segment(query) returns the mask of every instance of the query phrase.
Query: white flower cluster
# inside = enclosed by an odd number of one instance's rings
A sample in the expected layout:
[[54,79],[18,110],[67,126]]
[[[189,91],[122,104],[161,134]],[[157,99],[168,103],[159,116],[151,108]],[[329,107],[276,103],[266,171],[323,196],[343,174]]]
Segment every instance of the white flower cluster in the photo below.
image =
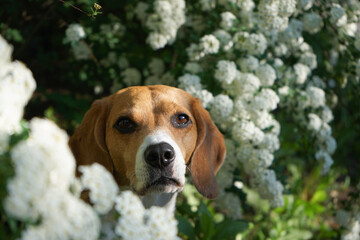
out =
[[214,35],[210,34],[206,35],[201,38],[199,44],[194,44],[196,43],[191,44],[186,50],[189,58],[192,61],[197,61],[209,54],[214,54],[218,52],[220,48],[220,42]]
[[[276,93],[271,88],[277,78],[276,73],[273,67],[266,63],[260,65],[257,59],[252,56],[238,60],[242,70],[246,69],[246,73],[238,71],[234,62],[226,60],[220,60],[215,71],[215,79],[219,81],[224,89],[229,95],[220,94],[214,98],[214,101],[210,109],[210,113],[214,122],[224,130],[230,132],[234,141],[226,140],[227,152],[227,158],[222,168],[219,173],[218,179],[225,188],[229,187],[232,183],[232,178],[226,177],[230,175],[236,165],[236,159],[240,161],[244,167],[245,172],[249,174],[251,184],[260,194],[264,198],[269,199],[272,206],[280,206],[283,204],[282,193],[283,187],[276,179],[274,171],[267,169],[271,164],[274,158],[273,152],[279,149],[279,125],[269,112],[275,110],[280,100]],[[235,98],[234,102],[230,97]]]
[[148,5],[138,5],[137,12],[137,16],[140,16],[139,20],[147,18],[146,25],[151,31],[147,39],[147,43],[155,50],[162,48],[167,44],[171,44],[175,41],[178,29],[185,23],[185,0],[156,0],[153,4],[153,8],[154,12],[152,14],[148,15],[144,13],[148,7]]
[[173,75],[169,72],[165,72],[165,65],[163,61],[159,58],[152,58],[148,65],[148,68],[143,71],[145,77],[146,77],[145,81],[145,85],[164,85],[175,86],[175,79]]
[[116,197],[118,193],[118,186],[110,172],[106,170],[103,166],[97,163],[95,163],[90,166],[80,166],[78,170],[82,173],[81,177],[82,189],[85,190],[90,190],[89,196],[95,210],[100,214],[105,214],[109,212],[112,208]]
[[163,208],[157,207],[152,207],[149,209],[145,209],[139,198],[130,191],[124,191],[116,199],[116,203],[115,208],[121,216],[117,223],[115,231],[117,235],[121,236],[122,239],[126,240],[149,239],[164,239],[162,240],[178,239],[177,234],[177,222],[172,213]]
[[355,207],[356,208],[352,210],[352,212],[350,212],[343,210],[342,209],[337,211],[336,215],[336,219],[340,226],[345,227],[346,230],[344,232],[341,236],[341,240],[359,240],[360,238],[360,214],[359,210]]
[[0,59],[0,128],[0,156],[7,148],[9,137],[10,135],[20,131],[20,121],[23,115],[23,109],[32,95],[36,87],[36,83],[30,70],[23,64],[17,61],[11,61],[12,48],[0,34],[0,50],[1,54]]
[[74,23],[76,24],[70,24],[66,30],[65,35],[67,41],[72,42],[77,42],[81,39],[85,38],[86,36],[85,32],[83,28],[80,24]]
[[67,239],[97,239],[99,234],[100,224],[99,220],[97,216],[90,206],[86,204],[71,193],[69,189],[75,177],[75,161],[71,152],[68,146],[68,138],[66,133],[60,129],[51,121],[34,118],[30,123],[30,135],[28,139],[17,144],[11,151],[11,156],[14,163],[15,173],[15,177],[8,182],[8,195],[4,203],[4,208],[9,215],[21,220],[29,220],[36,221],[41,219],[40,225],[28,227],[22,234],[22,239],[50,239],[54,238]]
[[235,48],[243,52],[247,53],[251,55],[262,55],[265,51],[267,48],[267,44],[268,46],[267,40],[263,34],[261,33],[260,33],[239,32],[234,35],[233,39],[234,45]]
[[[7,183],[7,196],[2,203],[8,218],[14,218],[21,221],[25,224],[25,229],[21,234],[22,239],[37,239],[41,240],[54,239],[98,239],[102,230],[106,236],[106,217],[101,223],[97,214],[107,214],[113,207],[116,199],[116,208],[121,214],[115,230],[115,224],[110,231],[116,233],[124,239],[177,239],[177,223],[172,212],[168,212],[164,209],[155,207],[145,210],[139,198],[131,193],[125,193],[117,197],[118,187],[111,174],[101,165],[82,166],[78,169],[82,174],[80,181],[75,178],[75,160],[68,145],[68,137],[65,131],[60,129],[50,120],[35,118],[29,122],[29,137],[15,145],[9,152],[13,163],[15,175]],[[5,67],[0,69],[0,128],[0,155],[4,152],[9,150],[7,144],[8,137],[19,130],[19,124],[24,107],[35,89],[35,82],[30,71],[22,64],[10,61],[12,49],[0,35],[0,48],[5,53],[0,56],[0,63]],[[88,190],[92,206],[79,198],[80,192]],[[34,226],[28,222],[39,223]],[[132,232],[132,235],[125,235]]]
[[90,59],[91,55],[91,51],[89,47],[84,41],[80,41],[80,40],[85,38],[86,34],[83,28],[80,24],[74,23],[76,24],[70,24],[67,29],[66,29],[64,42],[67,43],[71,43],[72,50],[74,55],[75,59],[80,60],[85,60]]
[[283,31],[287,27],[288,23],[288,18],[295,12],[296,8],[296,0],[280,1],[282,0],[260,0],[258,7],[259,14],[261,18],[261,22],[262,27],[268,30]]
[[207,90],[203,88],[200,77],[197,77],[199,76],[187,73],[186,74],[178,78],[179,85],[178,87],[188,92],[194,96],[194,97],[198,97],[201,101],[204,108],[208,108],[213,104],[214,98],[213,94]]

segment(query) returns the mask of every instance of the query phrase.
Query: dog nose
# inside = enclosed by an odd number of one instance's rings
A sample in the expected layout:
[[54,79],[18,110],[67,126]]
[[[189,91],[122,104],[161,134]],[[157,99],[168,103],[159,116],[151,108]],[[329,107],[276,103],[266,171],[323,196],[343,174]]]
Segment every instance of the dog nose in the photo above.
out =
[[156,168],[160,168],[168,166],[168,165],[174,161],[175,157],[175,152],[173,147],[167,143],[163,142],[162,143],[151,145],[144,151],[145,160],[148,164]]

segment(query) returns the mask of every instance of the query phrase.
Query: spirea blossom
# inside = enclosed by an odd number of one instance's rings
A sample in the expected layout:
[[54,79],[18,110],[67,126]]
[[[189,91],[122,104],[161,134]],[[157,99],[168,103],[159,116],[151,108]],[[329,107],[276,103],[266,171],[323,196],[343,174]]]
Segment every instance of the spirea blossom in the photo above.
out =
[[268,86],[266,87],[272,86],[276,78],[276,73],[274,69],[268,64],[262,64],[255,70],[255,74],[259,79],[261,83],[262,86]]
[[85,32],[83,28],[80,24],[74,23],[76,24],[70,24],[66,30],[66,40],[70,42],[76,42],[80,40],[81,39],[85,38],[86,36]]
[[229,97],[229,96],[222,94],[221,94],[214,97],[212,106],[210,110],[210,113],[214,122],[221,124],[229,117],[232,112],[233,108],[233,102]]
[[126,68],[121,74],[121,75],[123,78],[124,83],[128,86],[130,86],[139,85],[141,81],[141,73],[135,68]]
[[117,184],[111,174],[100,164],[95,163],[90,166],[80,166],[78,170],[82,173],[81,177],[81,181],[84,190],[90,190],[89,196],[91,201],[94,206],[94,209],[100,214],[105,214],[110,211],[113,206],[116,196],[118,192],[118,188]]
[[23,109],[29,100],[33,93],[36,87],[35,81],[31,72],[25,65],[20,62],[15,61],[3,64],[0,69],[0,131],[3,131],[8,134],[12,134],[20,130],[20,121],[23,115]]
[[0,34],[0,54],[1,52],[0,63],[1,65],[9,63],[11,61],[11,57],[13,49],[13,47],[7,43],[7,42]]
[[220,29],[216,31],[212,34],[219,40],[220,43],[221,49],[225,50],[223,51],[228,51],[232,49],[233,45],[232,36],[227,32],[224,30]]
[[267,41],[263,34],[259,33],[260,34],[252,33],[250,34],[246,32],[239,32],[234,35],[234,40],[235,48],[236,48],[251,55],[260,55],[264,53],[264,52],[267,48]]
[[312,34],[314,34],[320,31],[323,26],[323,21],[321,17],[321,16],[316,13],[306,13],[303,18],[303,26],[304,30]]
[[330,12],[330,21],[338,27],[344,26],[347,22],[347,16],[344,8],[343,8],[338,4],[332,4],[332,6]]
[[75,176],[75,160],[68,146],[68,137],[65,131],[61,130],[52,121],[35,118],[30,123],[30,135],[28,139],[17,144],[11,151],[11,157],[14,163],[15,175],[8,184],[8,195],[5,200],[4,207],[8,214],[20,220],[31,220],[36,221],[41,217],[41,222],[39,226],[27,228],[23,233],[23,238],[26,239],[36,235],[35,239],[97,239],[100,227],[99,219],[91,207],[70,193],[70,186],[74,180]]
[[225,60],[222,60],[217,63],[217,67],[215,73],[215,78],[220,82],[228,85],[232,83],[236,76],[237,72],[236,66],[234,62]]
[[236,19],[236,16],[230,12],[224,12],[222,13],[221,14],[221,19],[222,19],[220,23],[220,25],[223,29],[228,30],[230,30],[233,26]]
[[209,34],[204,36],[200,39],[199,47],[202,53],[204,53],[204,55],[217,53],[219,49],[220,45],[219,40],[213,35]]
[[306,89],[306,91],[307,95],[310,102],[310,106],[314,108],[315,108],[326,105],[325,104],[325,92],[320,88],[312,86],[311,86]]
[[154,8],[154,12],[148,16],[145,15],[146,8],[145,4],[139,8],[137,12],[141,19],[147,18],[146,25],[151,31],[147,39],[147,43],[155,50],[162,48],[167,44],[172,44],[175,40],[177,33],[178,28],[185,23],[185,0],[170,1],[172,0],[156,0],[153,4]]
[[296,80],[295,80],[297,84],[302,84],[304,83],[311,72],[310,68],[307,66],[301,63],[298,63],[293,66],[295,72],[296,78]]
[[117,235],[122,237],[125,240],[148,239],[161,239],[165,240],[170,239],[178,239],[177,234],[177,222],[172,213],[163,208],[153,206],[149,209],[144,209],[144,208],[140,200],[136,195],[129,191],[124,191],[117,198],[115,208],[121,215],[117,223],[115,231]]
[[250,55],[244,58],[241,58],[237,60],[237,64],[240,66],[240,70],[243,72],[247,73],[254,72],[259,66],[259,60],[255,57]]

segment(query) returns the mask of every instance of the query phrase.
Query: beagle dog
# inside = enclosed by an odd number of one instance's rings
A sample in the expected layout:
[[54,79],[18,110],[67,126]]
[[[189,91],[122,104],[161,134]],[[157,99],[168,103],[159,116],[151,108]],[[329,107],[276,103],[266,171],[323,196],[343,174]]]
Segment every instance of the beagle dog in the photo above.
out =
[[141,86],[125,88],[114,94],[96,101],[92,105],[90,109],[85,115],[81,124],[70,139],[69,144],[78,165],[88,165],[96,162],[101,164],[112,173],[120,189],[130,188],[140,196],[145,207],[160,206],[174,210],[177,193],[183,189],[185,182],[185,173],[187,168],[190,172],[194,185],[201,194],[208,198],[215,198],[218,194],[218,187],[215,176],[225,157],[225,149],[224,138],[211,119],[209,113],[203,108],[199,99],[193,97],[185,91],[172,87],[161,85]]

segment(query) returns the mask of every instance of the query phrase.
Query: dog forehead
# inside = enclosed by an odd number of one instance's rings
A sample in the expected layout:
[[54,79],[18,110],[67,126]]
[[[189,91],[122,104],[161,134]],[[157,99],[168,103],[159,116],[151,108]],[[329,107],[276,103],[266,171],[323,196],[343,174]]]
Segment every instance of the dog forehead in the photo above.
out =
[[115,94],[113,105],[117,111],[126,110],[124,111],[139,112],[143,112],[141,113],[150,112],[157,113],[173,111],[175,109],[180,107],[182,108],[189,109],[192,96],[183,90],[172,87],[161,85],[154,85],[152,86],[143,86],[131,87],[121,90]]

